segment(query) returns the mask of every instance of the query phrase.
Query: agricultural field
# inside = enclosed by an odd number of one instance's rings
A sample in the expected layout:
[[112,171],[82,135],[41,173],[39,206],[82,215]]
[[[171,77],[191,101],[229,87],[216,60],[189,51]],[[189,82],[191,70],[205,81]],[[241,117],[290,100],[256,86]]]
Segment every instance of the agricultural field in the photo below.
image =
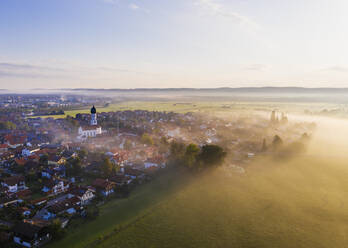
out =
[[95,221],[81,224],[78,229],[70,228],[67,235],[64,239],[49,246],[50,247],[216,247],[346,247],[348,228],[348,171],[344,161],[334,161],[305,157],[282,162],[272,159],[262,158],[249,166],[245,172],[238,170],[231,165],[201,174],[192,175],[178,174],[168,175],[139,189],[130,199],[110,202],[102,210],[101,216]]
[[[106,112],[132,110],[164,111],[170,112],[185,113],[189,112],[208,113],[216,114],[217,113],[225,113],[238,111],[242,111],[248,113],[244,111],[269,112],[275,109],[284,112],[290,112],[299,114],[303,114],[305,109],[316,111],[320,111],[324,109],[332,109],[340,107],[336,104],[318,103],[298,103],[276,102],[227,102],[219,101],[211,102],[207,101],[187,102],[163,101],[164,102],[151,101],[153,102],[145,101],[133,101],[131,102],[122,102],[115,104],[110,104],[108,107],[96,106],[99,113]],[[86,108],[84,109],[78,109],[65,111],[65,115],[59,115],[39,116],[45,118],[49,117],[54,118],[64,118],[69,115],[75,117],[76,114],[81,113],[89,113],[91,108]]]
[[102,239],[107,235],[110,235],[118,229],[141,218],[151,212],[153,208],[161,202],[170,197],[175,192],[189,183],[191,176],[180,171],[170,170],[165,172],[151,182],[144,184],[134,190],[127,199],[113,199],[105,204],[100,206],[100,211],[99,215],[96,219],[91,221],[89,220],[75,219],[70,223],[66,234],[63,239],[50,243],[47,247],[55,248],[64,247],[84,247],[88,246],[93,247],[95,242]]
[[275,161],[264,160],[255,164],[244,174],[240,174],[232,169],[221,169],[196,178],[190,185],[170,199],[153,209],[151,213],[128,228],[98,243],[98,247],[346,247],[348,227],[348,200],[346,196],[348,192],[348,171],[344,164],[339,162],[333,165],[328,161],[322,161],[310,159],[295,160],[280,164]]

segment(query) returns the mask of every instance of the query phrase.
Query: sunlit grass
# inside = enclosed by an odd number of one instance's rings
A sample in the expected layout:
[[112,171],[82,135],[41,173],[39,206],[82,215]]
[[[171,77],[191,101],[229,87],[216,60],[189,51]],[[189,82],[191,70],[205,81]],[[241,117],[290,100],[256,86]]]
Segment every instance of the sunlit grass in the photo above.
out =
[[343,162],[331,161],[322,161],[306,158],[302,158],[287,162],[268,160],[259,161],[248,169],[247,174],[235,174],[225,170],[219,170],[197,178],[190,185],[170,199],[153,209],[151,214],[121,232],[102,242],[99,247],[346,247],[348,228],[348,170]]

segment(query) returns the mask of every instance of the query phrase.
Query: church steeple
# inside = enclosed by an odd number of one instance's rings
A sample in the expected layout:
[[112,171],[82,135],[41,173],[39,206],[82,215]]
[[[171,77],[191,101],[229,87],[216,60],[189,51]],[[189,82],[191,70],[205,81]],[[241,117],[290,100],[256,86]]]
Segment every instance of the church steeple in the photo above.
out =
[[91,109],[91,119],[90,124],[93,125],[97,125],[97,114],[95,106],[93,104],[93,107]]
[[91,109],[91,114],[96,114],[96,109],[94,105],[93,106]]

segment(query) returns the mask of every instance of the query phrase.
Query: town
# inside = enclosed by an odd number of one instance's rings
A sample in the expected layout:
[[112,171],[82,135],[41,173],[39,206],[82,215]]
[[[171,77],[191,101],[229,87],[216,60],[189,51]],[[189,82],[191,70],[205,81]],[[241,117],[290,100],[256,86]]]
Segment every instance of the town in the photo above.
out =
[[[16,96],[0,97],[2,108],[0,112],[0,183],[0,244],[38,247],[62,236],[62,230],[68,226],[72,218],[94,219],[98,217],[98,206],[108,201],[127,197],[133,189],[161,175],[161,171],[167,170],[173,164],[183,164],[192,169],[197,163],[196,159],[199,149],[222,147],[216,154],[217,160],[221,164],[223,156],[243,170],[244,166],[257,155],[273,151],[275,147],[283,143],[296,144],[297,140],[305,140],[314,127],[313,123],[294,123],[290,124],[285,114],[274,111],[270,114],[270,118],[239,116],[231,119],[190,112],[182,113],[151,111],[147,110],[99,112],[96,106],[106,104],[102,99],[92,98],[96,105],[90,104],[90,113],[79,113],[74,116],[64,116],[60,118],[49,117],[53,111],[45,111],[46,117],[35,116],[32,110],[44,106],[46,110],[54,109],[60,114],[64,113],[63,109],[67,107],[85,106],[89,101],[80,102],[76,100],[85,98],[70,97],[68,101],[63,101],[61,96]],[[215,162],[209,157],[209,163]],[[16,110],[9,112],[7,108]],[[300,149],[293,145],[289,147]]]

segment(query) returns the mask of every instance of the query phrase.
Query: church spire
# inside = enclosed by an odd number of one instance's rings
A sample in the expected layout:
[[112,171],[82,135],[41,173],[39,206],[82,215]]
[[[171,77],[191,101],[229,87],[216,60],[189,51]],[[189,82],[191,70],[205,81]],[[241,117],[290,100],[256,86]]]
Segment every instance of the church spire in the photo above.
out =
[[91,109],[91,119],[90,124],[96,126],[97,124],[97,114],[95,106],[93,104],[93,107]]

